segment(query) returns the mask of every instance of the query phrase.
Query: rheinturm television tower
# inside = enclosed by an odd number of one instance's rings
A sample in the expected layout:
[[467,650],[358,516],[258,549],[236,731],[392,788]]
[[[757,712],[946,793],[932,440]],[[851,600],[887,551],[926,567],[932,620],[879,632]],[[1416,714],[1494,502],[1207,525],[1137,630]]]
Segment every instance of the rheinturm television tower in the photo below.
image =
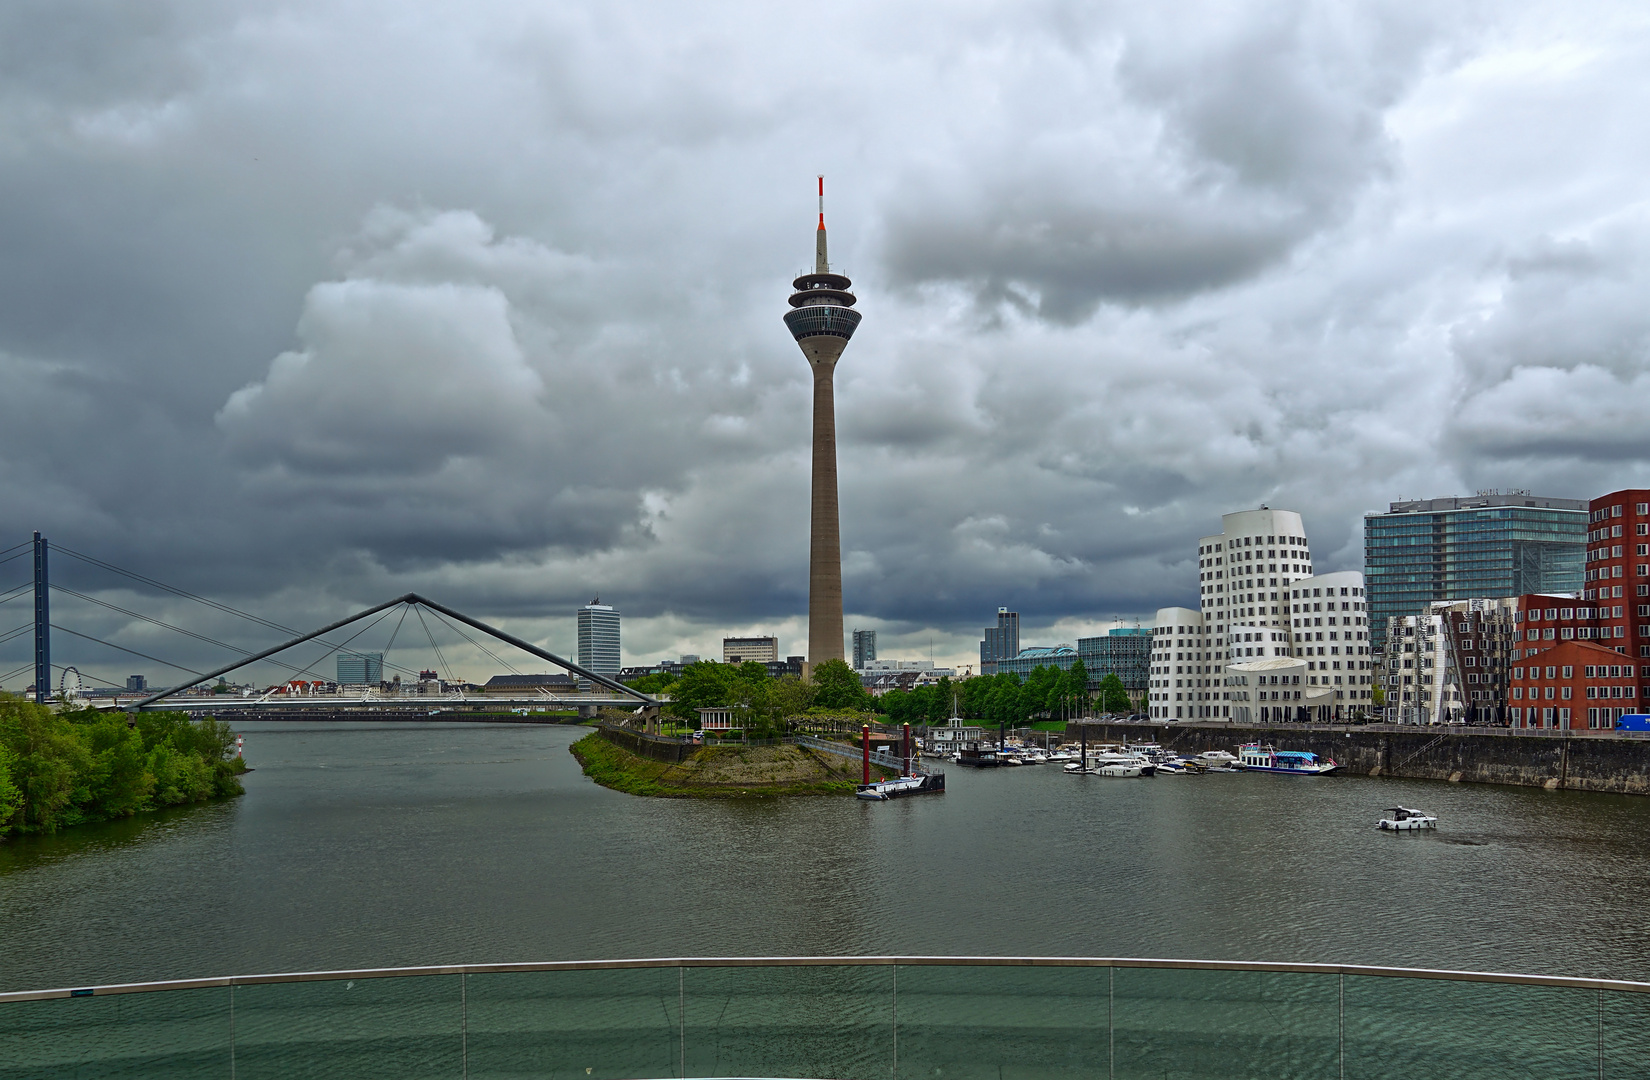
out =
[[813,420],[809,600],[809,666],[831,659],[844,659],[843,609],[834,404],[834,372],[837,361],[861,320],[848,277],[830,271],[823,208],[823,176],[819,177],[819,220],[816,236],[815,269],[795,279],[785,321],[809,363],[813,374]]

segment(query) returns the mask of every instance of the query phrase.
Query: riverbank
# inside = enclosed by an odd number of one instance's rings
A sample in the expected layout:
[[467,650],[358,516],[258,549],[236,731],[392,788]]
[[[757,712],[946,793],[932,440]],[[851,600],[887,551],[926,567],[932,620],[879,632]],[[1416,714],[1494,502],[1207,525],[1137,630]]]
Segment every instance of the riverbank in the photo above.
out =
[[1215,749],[1233,750],[1243,742],[1262,742],[1283,750],[1303,750],[1336,760],[1344,770],[1365,775],[1650,796],[1650,740],[1620,736],[1609,732],[1532,734],[1501,728],[1373,727],[1277,724],[1251,725],[1195,722],[1173,723],[1073,723],[1067,726],[1066,739],[1077,741],[1086,727],[1089,742],[1155,742],[1178,753],[1192,754]]
[[147,811],[244,795],[238,776],[246,771],[245,763],[233,755],[236,734],[228,725],[209,718],[195,721],[182,712],[145,712],[130,720],[124,713],[76,709],[62,711],[0,694],[0,841],[11,835],[52,832],[69,827],[124,818]]
[[[795,745],[695,747],[679,761],[663,761],[637,755],[607,739],[599,730],[575,742],[569,749],[587,776],[602,786],[634,795],[675,798],[734,798],[852,794],[862,777],[861,765],[854,760]],[[887,775],[886,770],[873,766],[874,777]]]

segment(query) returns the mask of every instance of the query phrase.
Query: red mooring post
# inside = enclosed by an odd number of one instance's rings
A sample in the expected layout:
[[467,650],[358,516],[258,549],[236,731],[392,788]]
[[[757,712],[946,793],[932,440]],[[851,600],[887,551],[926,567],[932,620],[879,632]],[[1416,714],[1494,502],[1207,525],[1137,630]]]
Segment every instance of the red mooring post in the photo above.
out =
[[904,723],[903,728],[903,765],[902,776],[911,776],[911,758],[912,754],[911,741],[911,732],[909,723]]
[[868,725],[862,725],[863,783],[867,784],[871,783],[870,748],[870,729]]

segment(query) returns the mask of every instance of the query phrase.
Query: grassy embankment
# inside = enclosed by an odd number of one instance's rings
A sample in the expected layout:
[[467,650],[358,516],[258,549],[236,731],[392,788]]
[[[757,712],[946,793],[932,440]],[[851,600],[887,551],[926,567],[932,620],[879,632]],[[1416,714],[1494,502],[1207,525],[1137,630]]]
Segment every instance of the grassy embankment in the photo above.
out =
[[[728,798],[791,795],[829,795],[852,794],[861,778],[861,765],[851,759],[793,745],[761,747],[729,746],[702,747],[680,764],[639,757],[592,732],[570,748],[586,775],[602,786],[635,795],[686,798]],[[873,776],[887,776],[887,771],[873,765]]]

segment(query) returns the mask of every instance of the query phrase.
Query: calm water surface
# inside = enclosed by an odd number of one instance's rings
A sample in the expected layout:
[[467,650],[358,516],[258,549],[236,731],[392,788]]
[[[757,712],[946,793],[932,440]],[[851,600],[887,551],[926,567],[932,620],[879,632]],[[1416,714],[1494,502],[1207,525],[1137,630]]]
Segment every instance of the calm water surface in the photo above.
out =
[[[252,772],[244,799],[0,845],[0,990],[239,973],[448,963],[691,955],[863,954],[1069,954],[1343,962],[1650,978],[1650,799],[1355,777],[1299,778],[1244,774],[1123,780],[1069,777],[1051,766],[976,772],[950,768],[947,795],[880,804],[837,798],[726,802],[639,799],[588,782],[566,749],[582,729],[477,725],[336,726],[241,722]],[[1371,827],[1383,806],[1416,805],[1441,815],[1436,835],[1385,835]]]

